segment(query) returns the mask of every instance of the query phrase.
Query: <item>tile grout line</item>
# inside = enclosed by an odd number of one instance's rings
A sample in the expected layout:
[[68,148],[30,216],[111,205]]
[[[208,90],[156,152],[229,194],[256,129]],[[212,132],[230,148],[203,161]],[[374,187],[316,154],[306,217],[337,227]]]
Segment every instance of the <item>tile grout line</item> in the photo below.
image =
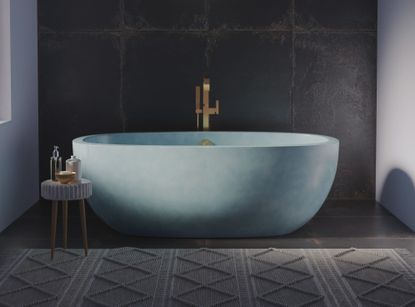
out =
[[243,32],[272,33],[285,32],[290,33],[294,32],[297,34],[351,34],[372,34],[374,35],[378,32],[368,29],[352,29],[348,30],[334,29],[314,29],[302,30],[279,28],[281,29],[246,29],[230,28],[232,29],[215,28],[206,30],[204,29],[169,29],[145,28],[139,29],[129,28],[125,28],[117,30],[116,29],[100,30],[99,29],[93,30],[75,30],[71,31],[65,30],[39,30],[40,35],[56,35],[63,34],[61,35],[79,34],[102,35],[108,34],[115,35],[119,35],[124,33],[135,34],[154,32],[179,33],[203,33],[208,34],[211,32],[215,32],[219,31],[224,32]]
[[291,131],[294,131],[295,127],[294,126],[294,102],[295,80],[296,59],[295,48],[295,33],[296,35],[295,28],[295,0],[291,0],[291,26],[292,30],[291,41],[291,87],[290,91],[291,91],[290,103],[291,101],[290,108],[290,117]]
[[125,5],[124,0],[120,0],[119,4],[120,6],[120,26],[121,30],[119,33],[119,37],[120,59],[120,63],[119,67],[120,71],[120,84],[119,101],[120,115],[122,127],[122,131],[126,133],[126,121],[127,123],[126,116],[124,106],[124,78],[125,56],[125,39],[124,35],[125,25]]
[[210,5],[209,0],[205,0],[204,3],[204,12],[206,20],[206,29],[208,29],[204,32],[205,36],[206,34],[205,41],[206,42],[204,55],[205,59],[205,61],[206,67],[205,65],[206,72],[203,73],[205,74],[210,74],[210,58],[211,46],[212,42],[211,41],[211,37],[209,34],[209,26],[210,28],[209,21],[209,17],[208,19],[210,9]]

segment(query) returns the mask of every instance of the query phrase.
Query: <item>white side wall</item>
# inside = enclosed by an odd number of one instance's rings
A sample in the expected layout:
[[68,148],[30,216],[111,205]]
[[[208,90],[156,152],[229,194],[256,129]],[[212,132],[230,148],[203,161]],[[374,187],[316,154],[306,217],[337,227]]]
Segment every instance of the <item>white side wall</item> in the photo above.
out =
[[379,0],[378,5],[378,87],[377,110],[377,164],[376,171],[377,175],[376,197],[379,202],[406,224],[415,232],[415,190],[414,186],[415,178],[415,0]]
[[10,120],[11,118],[11,58],[10,35],[10,0],[0,0],[0,124]]
[[[10,0],[11,46],[11,91],[12,121],[0,124],[0,232],[4,229],[39,199],[38,190],[38,95],[37,68],[37,13],[36,0]],[[5,0],[0,0],[2,6]],[[0,96],[5,93],[0,92]],[[3,43],[0,48],[4,47]]]

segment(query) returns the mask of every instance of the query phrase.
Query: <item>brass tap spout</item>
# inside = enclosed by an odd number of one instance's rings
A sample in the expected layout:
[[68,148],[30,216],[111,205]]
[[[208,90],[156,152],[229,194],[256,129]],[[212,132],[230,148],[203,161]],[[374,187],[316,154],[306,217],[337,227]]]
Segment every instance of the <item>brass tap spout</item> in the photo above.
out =
[[219,113],[219,100],[216,100],[216,104],[215,107],[210,108],[209,103],[210,82],[209,78],[204,78],[203,81],[203,109],[201,108],[200,103],[200,95],[201,90],[200,86],[196,86],[196,110],[195,110],[197,118],[197,128],[199,131],[199,115],[203,113],[203,130],[206,131],[210,129],[209,118],[210,120],[210,115],[218,115]]

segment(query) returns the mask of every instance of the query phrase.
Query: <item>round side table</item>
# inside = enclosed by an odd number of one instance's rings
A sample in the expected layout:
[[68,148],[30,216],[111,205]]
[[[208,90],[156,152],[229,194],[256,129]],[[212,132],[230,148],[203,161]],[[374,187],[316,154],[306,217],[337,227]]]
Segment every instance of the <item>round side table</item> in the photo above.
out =
[[41,182],[41,195],[44,199],[52,201],[51,230],[51,259],[54,255],[56,236],[56,230],[58,210],[58,202],[61,201],[63,212],[62,216],[63,220],[63,246],[66,250],[67,246],[68,222],[68,201],[79,201],[83,246],[86,257],[88,253],[87,233],[85,207],[85,199],[89,198],[92,194],[92,182],[86,179],[81,179],[81,181],[67,184],[62,184],[57,181],[48,180]]

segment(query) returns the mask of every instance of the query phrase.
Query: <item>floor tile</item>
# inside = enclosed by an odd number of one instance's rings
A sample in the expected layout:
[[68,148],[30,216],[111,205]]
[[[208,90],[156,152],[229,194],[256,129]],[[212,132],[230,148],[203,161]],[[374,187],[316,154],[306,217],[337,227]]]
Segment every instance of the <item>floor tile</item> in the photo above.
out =
[[[87,211],[88,229],[89,248],[112,248],[125,246],[163,248],[184,248],[201,247],[224,248],[265,248],[269,247],[282,248],[334,248],[345,247],[378,248],[405,248],[415,251],[415,233],[390,214],[373,202],[363,201],[355,203],[346,200],[342,201],[327,201],[322,208],[323,214],[318,214],[308,223],[298,230],[290,234],[283,236],[259,238],[232,238],[210,239],[184,238],[161,238],[130,236],[124,235],[112,229],[104,223],[88,207]],[[50,248],[50,211],[46,202],[42,201],[30,209],[21,217],[0,234],[0,247],[37,248]],[[68,246],[72,248],[81,248],[82,244],[79,217],[75,206],[70,206]],[[58,217],[57,240],[57,247],[62,245],[61,217],[60,213]]]

